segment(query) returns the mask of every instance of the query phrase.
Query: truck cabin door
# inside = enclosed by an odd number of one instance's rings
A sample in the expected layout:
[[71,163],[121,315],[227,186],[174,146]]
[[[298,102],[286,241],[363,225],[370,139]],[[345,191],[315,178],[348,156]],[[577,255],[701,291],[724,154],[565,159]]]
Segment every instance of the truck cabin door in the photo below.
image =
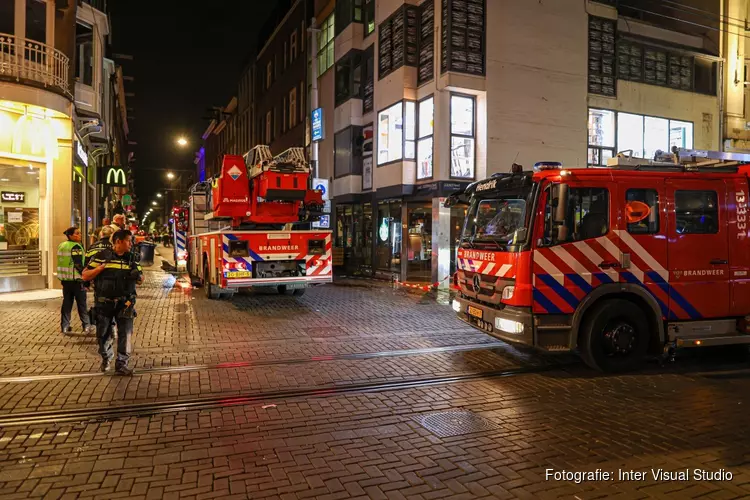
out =
[[730,294],[728,238],[728,219],[725,184],[722,180],[698,179],[666,179],[666,188],[669,201],[668,218],[669,309],[678,319],[687,320],[724,317],[729,316]]
[[615,240],[623,255],[623,264],[620,275],[621,282],[644,286],[656,301],[664,319],[670,319],[669,306],[669,297],[666,283],[669,279],[667,259],[667,230],[665,184],[664,177],[648,176],[632,176],[617,181],[620,191],[620,199],[617,205],[619,209],[619,226],[616,231]]

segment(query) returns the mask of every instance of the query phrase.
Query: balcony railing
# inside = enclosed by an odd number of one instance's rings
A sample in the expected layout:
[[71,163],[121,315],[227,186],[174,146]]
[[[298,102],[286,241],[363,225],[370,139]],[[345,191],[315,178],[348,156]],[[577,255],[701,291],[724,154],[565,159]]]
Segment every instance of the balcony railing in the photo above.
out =
[[42,275],[42,255],[41,251],[9,250],[0,251],[0,278],[20,276],[38,275]]
[[69,58],[60,51],[34,40],[27,39],[8,34],[0,33],[0,76],[8,76],[13,77],[17,80],[27,80],[43,84],[46,87],[53,87],[70,97],[70,91],[68,85]]

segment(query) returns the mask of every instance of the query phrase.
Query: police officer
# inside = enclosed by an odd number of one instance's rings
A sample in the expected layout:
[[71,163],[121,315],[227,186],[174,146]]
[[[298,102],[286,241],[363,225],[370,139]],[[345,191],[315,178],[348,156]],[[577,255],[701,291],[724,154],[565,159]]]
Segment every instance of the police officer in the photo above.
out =
[[63,334],[71,333],[72,329],[70,325],[73,303],[76,302],[78,313],[84,329],[88,333],[93,329],[89,320],[86,302],[86,290],[82,278],[84,250],[81,244],[82,235],[78,227],[70,227],[63,233],[68,240],[60,244],[57,251],[57,277],[61,282],[63,290],[63,300],[61,308],[61,330]]
[[[84,266],[88,265],[88,264],[98,252],[107,249],[111,249],[112,245],[110,240],[114,230],[110,225],[106,225],[101,228],[97,234],[98,239],[96,241],[87,251],[85,255],[85,261]],[[89,310],[89,316],[91,324],[95,327],[96,323],[96,316],[94,312],[95,306]],[[112,328],[116,328],[116,322],[113,317],[112,323],[111,321]],[[115,334],[110,334],[107,338],[113,338]]]
[[131,233],[127,230],[118,230],[111,236],[112,248],[101,250],[91,259],[83,273],[83,280],[94,280],[95,300],[95,312],[97,319],[97,336],[99,343],[99,352],[102,357],[101,372],[109,371],[113,355],[110,340],[112,333],[110,326],[113,318],[116,320],[118,333],[117,346],[117,358],[115,364],[115,374],[128,376],[134,372],[127,366],[130,354],[130,339],[133,329],[133,322],[135,315],[136,285],[143,282],[142,268],[131,251]]

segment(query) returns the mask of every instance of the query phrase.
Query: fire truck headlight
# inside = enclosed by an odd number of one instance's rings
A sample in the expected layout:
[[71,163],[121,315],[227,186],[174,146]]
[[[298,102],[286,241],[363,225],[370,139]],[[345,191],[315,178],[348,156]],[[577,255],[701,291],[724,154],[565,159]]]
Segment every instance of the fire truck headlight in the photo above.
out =
[[460,302],[454,299],[452,302],[452,307],[455,312],[460,312],[461,307]]
[[515,288],[514,286],[507,286],[503,288],[502,293],[502,299],[504,300],[508,300],[512,298],[514,294]]
[[523,333],[524,327],[522,323],[515,321],[503,318],[495,318],[495,326],[497,329],[507,333],[514,334],[518,334]]

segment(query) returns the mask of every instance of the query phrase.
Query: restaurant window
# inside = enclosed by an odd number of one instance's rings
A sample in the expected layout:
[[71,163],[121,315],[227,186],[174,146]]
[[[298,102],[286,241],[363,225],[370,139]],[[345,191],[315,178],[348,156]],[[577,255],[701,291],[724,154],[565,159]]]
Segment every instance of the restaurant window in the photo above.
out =
[[405,65],[407,66],[418,67],[418,36],[419,8],[411,5],[404,5],[397,10],[379,26],[378,48],[379,54],[379,80]]
[[[0,250],[39,250],[40,219],[39,214],[40,192],[40,169],[32,166],[20,168],[16,165],[6,165],[0,164],[0,187],[3,195],[0,199]],[[82,206],[80,191],[77,200],[74,199],[74,214],[76,200]],[[77,213],[80,222],[81,207]]]
[[442,0],[441,45],[442,52],[441,61],[441,72],[449,71],[479,75],[485,75],[485,42],[486,4],[485,0]]
[[378,270],[395,273],[400,273],[401,269],[401,250],[402,236],[401,213],[401,201],[382,201],[378,203],[376,237],[376,266]]
[[367,36],[375,31],[375,0],[364,0],[363,15],[364,30],[365,36]]
[[433,148],[434,118],[434,98],[431,96],[418,102],[418,117],[417,166],[417,179],[420,180],[433,177]]
[[320,31],[316,34],[318,38],[318,76],[322,75],[334,65],[334,33],[335,15],[333,13],[320,24]]
[[296,87],[291,89],[289,96],[289,127],[291,128],[297,126],[297,91]]
[[593,166],[607,165],[607,160],[619,152],[625,152],[639,158],[653,159],[657,151],[669,152],[673,146],[682,149],[692,149],[694,142],[694,124],[689,122],[600,109],[589,109],[588,142],[588,165]]
[[15,19],[15,0],[0,0],[0,33],[3,33],[13,35],[15,31],[14,21]]
[[415,103],[411,101],[400,101],[378,113],[378,149],[377,164],[379,165],[403,159],[415,159]]
[[407,209],[408,228],[407,231],[408,240],[407,245],[407,280],[430,281],[432,276],[431,270],[432,256],[432,208],[431,203],[414,205],[408,204]]
[[470,96],[451,94],[450,100],[451,166],[450,178],[456,178],[473,179],[475,175],[475,163],[476,159],[475,150],[475,99]]
[[76,25],[76,62],[75,60],[76,81],[89,86],[93,86],[93,31],[92,27],[78,22]]
[[27,39],[46,44],[46,20],[47,2],[44,0],[26,0],[26,32],[25,36]]
[[362,8],[363,0],[337,0],[335,7],[335,35],[339,35],[348,26],[353,22],[362,23],[363,19],[363,15]]
[[336,62],[335,75],[336,86],[335,101],[337,107],[352,98],[362,99],[363,60],[364,62],[362,51],[356,50],[352,50]]

